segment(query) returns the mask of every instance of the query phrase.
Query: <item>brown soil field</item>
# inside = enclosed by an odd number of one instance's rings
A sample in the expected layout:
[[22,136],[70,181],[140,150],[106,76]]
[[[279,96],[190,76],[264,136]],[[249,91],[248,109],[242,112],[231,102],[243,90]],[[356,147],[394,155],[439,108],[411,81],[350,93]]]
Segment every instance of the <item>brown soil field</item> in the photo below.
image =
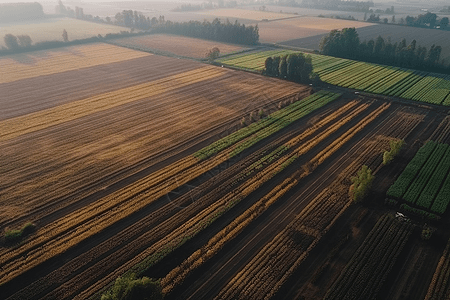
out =
[[[149,55],[142,57],[113,63],[90,67],[48,75],[29,78],[1,84],[2,97],[0,103],[2,109],[0,113],[0,120],[8,119],[47,109],[74,101],[81,100],[99,94],[110,92],[155,80],[159,80],[165,77],[196,69],[204,65],[191,61],[183,61],[183,64],[173,64],[173,58]],[[151,72],[148,71],[151,65]]]
[[375,26],[375,24],[370,23],[335,19],[314,17],[296,17],[298,18],[293,18],[268,22],[262,22],[258,23],[260,36],[260,41],[264,43],[278,43],[298,39],[322,35],[328,33],[334,29],[340,29],[348,27],[355,27],[357,28]]
[[2,71],[2,75],[0,78],[0,84],[11,82],[18,80],[41,76],[48,75],[89,67],[118,62],[151,55],[146,53],[106,44],[100,43],[96,44],[77,46],[38,51],[0,57],[0,67]]
[[[132,167],[147,159],[146,165],[157,162],[155,155],[180,145],[186,146],[197,137],[207,138],[210,131],[224,130],[230,122],[258,108],[308,89],[296,84],[182,60],[160,57],[152,61],[148,57],[114,66],[118,71],[119,78],[131,76],[134,70],[137,75],[144,74],[143,78],[134,78],[134,82],[118,83],[114,90],[109,81],[114,75],[97,78],[94,86],[80,94],[77,89],[84,86],[64,89],[54,85],[55,92],[50,99],[46,98],[48,90],[59,76],[70,79],[68,84],[91,72],[95,76],[102,66],[84,69],[82,74],[77,71],[66,72],[62,75],[42,76],[12,83],[18,87],[35,82],[37,89],[32,99],[21,97],[20,90],[10,94],[11,83],[0,85],[0,90],[9,96],[1,99],[11,109],[0,123],[1,130],[0,145],[2,151],[0,200],[2,212],[2,224],[33,214],[39,208],[49,210],[55,206],[68,205],[108,186],[111,181],[93,185],[93,181],[103,181],[103,177],[117,177],[120,170],[126,169],[130,172],[137,172]],[[127,67],[127,72],[121,71],[119,67]],[[46,82],[41,91],[42,80]]]
[[112,42],[117,45],[140,50],[161,52],[179,56],[200,59],[205,58],[208,51],[214,47],[219,47],[221,55],[239,51],[246,49],[241,46],[193,38],[173,35],[165,34],[153,34],[149,35],[136,37],[129,37],[120,39],[116,39]]

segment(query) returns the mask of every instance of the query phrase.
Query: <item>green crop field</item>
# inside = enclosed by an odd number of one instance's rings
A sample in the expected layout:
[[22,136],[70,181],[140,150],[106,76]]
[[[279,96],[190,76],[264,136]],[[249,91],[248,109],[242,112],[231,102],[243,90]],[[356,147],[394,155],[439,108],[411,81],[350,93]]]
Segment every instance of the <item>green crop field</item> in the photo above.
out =
[[[419,71],[396,67],[386,66],[315,54],[311,54],[314,70],[324,82],[343,87],[355,89],[376,94],[380,94],[418,101],[449,106],[450,104],[450,75],[446,75],[434,73]],[[266,58],[272,56],[280,56],[295,53],[295,51],[278,49],[235,56],[226,58],[218,61],[224,64],[244,69],[254,70],[259,72],[263,71]]]
[[434,213],[441,214],[445,212],[450,201],[450,148],[448,144],[438,143],[429,140],[418,152],[395,182],[389,189],[387,193],[387,197],[405,200],[410,205],[414,205],[421,209]]

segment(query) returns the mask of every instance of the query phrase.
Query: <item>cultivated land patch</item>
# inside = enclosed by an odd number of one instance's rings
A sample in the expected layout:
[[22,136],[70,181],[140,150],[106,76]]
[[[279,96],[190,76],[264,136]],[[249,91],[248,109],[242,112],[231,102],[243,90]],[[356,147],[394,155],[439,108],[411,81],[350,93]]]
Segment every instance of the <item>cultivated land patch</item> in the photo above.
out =
[[68,33],[69,40],[84,39],[99,35],[97,34],[105,35],[109,33],[119,33],[127,29],[118,26],[107,24],[102,24],[69,18],[49,18],[27,22],[20,22],[3,24],[0,20],[0,46],[5,46],[3,38],[6,34],[21,35],[29,35],[34,43],[38,42],[58,40],[59,41],[63,41],[62,33],[63,33],[64,28]]
[[[118,277],[132,273],[159,279],[166,299],[255,299],[304,298],[323,299],[328,290],[328,297],[357,299],[360,294],[381,299],[423,299],[430,284],[430,295],[448,294],[448,249],[438,246],[431,252],[426,241],[418,241],[418,218],[409,223],[397,222],[385,206],[376,206],[407,162],[427,139],[443,143],[450,139],[448,109],[401,103],[327,90],[314,91],[309,87],[278,79],[202,64],[194,61],[150,55],[42,76],[37,76],[0,84],[1,104],[8,108],[0,121],[0,228],[18,229],[31,220],[37,229],[17,244],[0,244],[0,295],[7,299],[99,299]],[[405,78],[423,80],[427,76],[409,78],[407,71],[399,82],[392,79],[403,69],[370,69],[373,65],[314,55],[314,70],[331,82],[346,78],[370,91],[399,91],[390,89],[400,82],[413,93]],[[365,164],[375,176],[373,190],[364,204],[354,204],[349,195],[352,179]],[[227,63],[242,68],[260,71],[267,56],[287,54],[291,51],[277,50],[232,56]],[[447,146],[435,146],[427,171],[439,160],[441,180],[448,180]],[[405,150],[388,166],[382,165],[383,154],[392,140],[406,140]],[[428,78],[421,89],[445,86],[443,82]],[[364,81],[357,81],[358,72],[365,74]],[[447,229],[443,239],[448,240]]]
[[241,46],[193,38],[173,35],[161,34],[152,34],[154,35],[149,35],[134,37],[130,37],[119,39],[115,39],[111,42],[117,45],[144,51],[160,52],[180,56],[200,59],[205,58],[208,51],[214,47],[218,47],[221,55],[240,51],[246,49]]
[[[239,118],[266,105],[308,90],[305,86],[202,64],[188,60],[161,57],[151,61],[141,57],[126,67],[126,61],[114,66],[128,68],[127,72],[117,69],[118,78],[135,76],[135,84],[128,82],[121,88],[111,89],[109,82],[114,76],[97,77],[95,88],[89,85],[84,98],[77,98],[72,95],[77,90],[61,88],[57,85],[46,84],[47,88],[53,86],[56,92],[48,103],[45,91],[38,90],[32,101],[25,97],[20,97],[20,90],[2,100],[6,107],[10,107],[9,118],[0,121],[2,153],[9,157],[9,162],[2,160],[1,170],[2,184],[0,199],[9,215],[8,206],[21,207],[18,216],[36,206],[59,205],[57,200],[69,196],[79,200],[90,193],[108,185],[104,183],[96,187],[92,186],[92,179],[99,180],[127,168],[131,169],[140,162],[175,146],[183,148],[184,143],[192,144],[197,136],[201,136],[201,141],[226,128],[233,118]],[[103,66],[84,69],[82,74],[97,73]],[[80,75],[78,71],[64,72],[64,76],[69,77],[71,72],[76,80]],[[15,104],[19,99],[25,107],[23,113]],[[1,84],[0,90],[10,88],[12,84]],[[51,76],[42,76],[53,83],[56,78]],[[36,186],[36,173],[42,186]],[[157,162],[149,159],[147,166]],[[21,81],[16,81],[15,86],[21,86]],[[23,81],[39,80],[34,78]]]
[[[422,71],[417,71],[403,68],[380,65],[321,55],[309,54],[312,59],[313,71],[318,74],[321,80],[327,83],[342,87],[356,89],[372,93],[399,97],[412,100],[448,106],[450,105],[450,75],[441,74]],[[222,63],[241,68],[262,72],[265,66],[266,57],[287,55],[296,51],[277,49],[233,56],[218,60]]]
[[[280,43],[284,44],[284,42],[308,37],[322,36],[330,31],[334,29],[340,29],[348,27],[354,27],[356,28],[372,26],[377,24],[370,23],[326,18],[312,17],[297,17],[288,19],[272,21],[273,22],[262,22],[258,23],[260,37],[260,41],[264,43]],[[300,44],[296,47],[302,47]]]
[[[224,75],[98,112],[67,122],[1,142],[2,153],[6,153],[7,174],[1,183],[8,186],[1,198],[3,207],[16,206],[15,219],[22,214],[38,223],[37,231],[21,244],[0,250],[1,281],[0,292],[12,299],[54,298],[61,299],[96,299],[120,275],[131,273],[160,278],[163,289],[169,299],[205,298],[230,299],[238,298],[255,299],[276,296],[317,250],[319,244],[327,240],[327,233],[351,206],[352,200],[348,196],[350,178],[364,165],[370,166],[376,176],[382,169],[382,152],[392,139],[412,140],[428,110],[405,108],[398,104],[367,98],[344,97],[332,92],[320,91],[308,97],[291,98],[304,88],[289,82],[221,68],[216,68]],[[209,126],[222,126],[248,101],[262,102],[267,95],[281,101],[282,108],[230,134],[214,138],[214,142],[181,154],[168,150],[166,154],[174,159],[139,176],[121,176],[125,183],[116,189],[109,185],[119,178],[108,179],[110,172],[129,168],[146,156],[168,147]],[[82,198],[83,190],[93,183],[90,191],[105,191],[95,197]],[[193,76],[194,70],[206,75],[209,71],[201,67],[184,73]],[[32,180],[37,172],[41,181]],[[38,270],[40,277],[31,276]],[[184,61],[171,59],[178,64]]]
[[300,18],[295,18],[284,20],[275,21],[276,23],[280,23],[285,25],[299,28],[316,29],[330,31],[335,29],[339,29],[351,27],[360,28],[364,27],[377,26],[377,24],[347,20],[343,20],[327,18],[311,17],[302,17]]
[[246,19],[249,20],[261,21],[264,19],[270,20],[288,18],[294,15],[280,13],[259,11],[254,10],[236,9],[216,9],[214,10],[208,10],[196,12],[196,14],[203,15],[211,16],[223,19],[230,18]]
[[99,43],[89,45],[75,46],[64,48],[58,48],[50,50],[44,50],[0,57],[0,65],[1,71],[0,84],[11,82],[18,80],[53,74],[100,65],[124,61],[151,55],[151,54],[132,50],[107,44]]
[[[377,25],[358,28],[357,29],[358,34],[361,41],[373,39],[374,41],[380,34],[386,41],[389,37],[393,43],[399,43],[404,37],[408,45],[411,41],[415,39],[417,41],[417,45],[426,46],[428,50],[432,44],[438,45],[442,47],[441,58],[449,61],[450,55],[450,33],[449,31],[402,26],[378,24]],[[314,36],[310,35],[310,36],[294,38],[292,40],[280,42],[283,45],[314,50],[318,50],[321,38],[329,33],[328,32]],[[356,23],[373,25],[374,24],[359,22],[354,22]],[[356,27],[354,26],[344,26],[347,27]]]
[[[160,79],[196,69],[205,66],[192,61],[186,61],[182,64],[176,64],[173,58],[152,55],[148,55],[143,57],[69,71],[48,75],[29,78],[1,84],[2,97],[0,99],[0,121],[40,111],[71,102],[88,98],[94,95],[102,94]],[[151,65],[151,72],[148,71]]]

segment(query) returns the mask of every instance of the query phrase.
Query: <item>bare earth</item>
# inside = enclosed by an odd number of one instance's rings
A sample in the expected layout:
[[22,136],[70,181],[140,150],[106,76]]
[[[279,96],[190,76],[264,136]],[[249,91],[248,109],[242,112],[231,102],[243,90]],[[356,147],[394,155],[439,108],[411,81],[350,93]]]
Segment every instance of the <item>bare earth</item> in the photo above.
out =
[[115,39],[113,42],[118,45],[122,45],[128,47],[150,51],[160,51],[181,56],[193,58],[205,58],[207,51],[214,47],[218,47],[221,54],[226,54],[246,49],[241,46],[193,38],[173,35],[165,34],[152,34],[154,35],[149,35],[134,37],[130,37],[119,39]]

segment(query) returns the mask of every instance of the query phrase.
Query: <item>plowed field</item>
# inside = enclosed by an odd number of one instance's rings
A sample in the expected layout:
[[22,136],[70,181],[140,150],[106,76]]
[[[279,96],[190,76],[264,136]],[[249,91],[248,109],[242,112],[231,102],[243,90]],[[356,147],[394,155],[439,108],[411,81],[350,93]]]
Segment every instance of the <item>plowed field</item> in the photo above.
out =
[[152,34],[143,36],[122,38],[111,41],[114,44],[138,50],[165,53],[180,56],[200,59],[205,58],[208,51],[214,47],[218,47],[221,55],[226,54],[246,49],[240,46],[194,38],[163,34]]

